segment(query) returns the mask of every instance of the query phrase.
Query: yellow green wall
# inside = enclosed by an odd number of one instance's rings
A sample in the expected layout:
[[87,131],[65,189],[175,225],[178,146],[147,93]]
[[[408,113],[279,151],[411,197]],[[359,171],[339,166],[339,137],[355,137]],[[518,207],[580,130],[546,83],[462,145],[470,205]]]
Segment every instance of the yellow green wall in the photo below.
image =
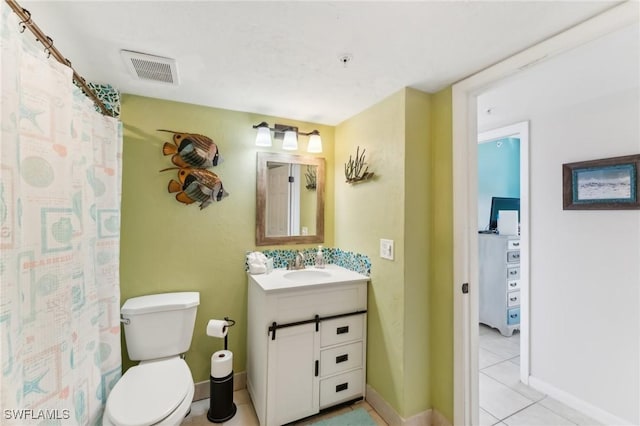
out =
[[[121,300],[150,293],[177,291],[200,291],[201,302],[198,311],[192,344],[186,358],[196,382],[209,380],[210,355],[223,347],[223,341],[206,336],[205,330],[208,319],[229,316],[238,322],[229,334],[229,345],[234,354],[234,368],[236,372],[245,370],[246,346],[246,320],[247,280],[244,270],[245,252],[255,250],[255,209],[256,163],[255,131],[251,126],[262,121],[298,126],[301,131],[319,130],[322,137],[327,168],[325,230],[325,245],[332,248],[334,231],[333,127],[290,120],[129,95],[122,97],[121,117],[124,128],[121,240]],[[162,144],[171,139],[171,133],[157,132],[158,128],[206,135],[217,143],[224,161],[212,170],[221,177],[230,196],[201,210],[196,205],[186,206],[176,201],[167,191],[168,182],[176,177],[176,171],[158,172],[164,168],[171,167],[170,157],[162,156]],[[305,154],[307,138],[301,137],[299,154]],[[132,365],[123,347],[124,367]],[[281,151],[274,140],[274,148],[264,150]]]
[[[186,358],[196,382],[208,380],[211,353],[222,348],[222,340],[205,336],[207,319],[228,316],[238,320],[229,337],[236,372],[244,371],[246,354],[246,277],[243,264],[246,251],[268,248],[255,246],[255,184],[256,154],[254,125],[262,121],[298,126],[303,132],[318,128],[322,135],[326,162],[325,245],[369,255],[373,265],[369,292],[367,382],[405,419],[433,407],[452,421],[453,415],[452,179],[451,89],[431,95],[405,88],[335,127],[128,95],[122,98],[124,133],[121,260],[121,300],[144,294],[171,291],[199,291],[201,296],[193,342]],[[205,134],[218,143],[224,162],[212,170],[221,176],[230,197],[203,210],[178,203],[167,191],[168,182],[176,173],[158,171],[171,166],[169,158],[162,155],[162,144],[171,137],[157,128]],[[370,181],[351,185],[344,182],[343,165],[359,146],[366,151],[366,160],[376,177]],[[379,238],[395,240],[395,259],[391,261],[379,258]],[[302,137],[300,154],[304,154],[306,138]],[[131,366],[122,347],[126,367]],[[267,150],[282,152],[277,146]]]
[[431,377],[430,381],[432,401],[432,406],[453,422],[453,361],[454,357],[453,340],[453,205],[452,192],[453,188],[452,93],[450,87],[431,96],[432,103],[431,154],[430,166],[429,247],[430,270],[429,275],[430,368]]
[[[453,420],[453,340],[451,280],[452,276],[451,187],[451,106],[450,90],[431,95],[410,89],[403,89],[337,126],[335,136],[336,187],[335,192],[335,241],[337,246],[367,254],[372,262],[368,324],[367,381],[402,417],[407,418],[432,408]],[[342,166],[358,147],[367,149],[367,162],[376,175],[372,181],[351,185],[342,182]],[[395,257],[393,261],[379,258],[379,238],[393,239],[395,243]]]
[[[405,200],[404,171],[405,163],[405,90],[398,92],[337,126],[335,133],[336,186],[335,191],[335,246],[368,255],[371,260],[371,282],[369,288],[367,354],[367,382],[393,407],[402,415],[405,388],[404,355],[405,330],[404,309],[405,294],[404,281],[405,276],[404,265],[405,250],[403,245]],[[355,156],[357,146],[366,150],[365,155],[369,168],[375,175],[372,180],[350,185],[344,182],[344,171],[340,166],[347,162],[350,155]],[[379,257],[379,238],[395,240],[395,261],[386,260]]]

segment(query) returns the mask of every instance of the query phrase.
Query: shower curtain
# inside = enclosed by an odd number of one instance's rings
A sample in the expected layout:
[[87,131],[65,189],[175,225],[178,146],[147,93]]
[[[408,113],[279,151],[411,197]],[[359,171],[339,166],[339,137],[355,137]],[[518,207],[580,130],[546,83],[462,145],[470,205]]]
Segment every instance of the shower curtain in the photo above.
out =
[[0,208],[0,332],[1,424],[14,425],[35,424],[100,425],[106,397],[121,373],[119,310],[119,248],[122,132],[120,121],[96,113],[93,104],[72,84],[72,70],[49,58],[28,30],[20,33],[19,19],[2,0],[2,24],[0,38],[1,81]]

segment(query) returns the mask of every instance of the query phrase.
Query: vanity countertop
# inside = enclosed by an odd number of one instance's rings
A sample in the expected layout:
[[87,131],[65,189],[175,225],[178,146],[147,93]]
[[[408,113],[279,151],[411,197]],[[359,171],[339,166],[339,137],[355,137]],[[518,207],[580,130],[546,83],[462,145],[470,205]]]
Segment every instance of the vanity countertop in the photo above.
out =
[[270,274],[248,274],[250,278],[266,292],[275,292],[279,290],[289,290],[295,288],[311,288],[316,286],[336,284],[341,284],[365,281],[369,281],[370,277],[333,264],[328,264],[323,268],[308,267],[298,270],[274,269]]

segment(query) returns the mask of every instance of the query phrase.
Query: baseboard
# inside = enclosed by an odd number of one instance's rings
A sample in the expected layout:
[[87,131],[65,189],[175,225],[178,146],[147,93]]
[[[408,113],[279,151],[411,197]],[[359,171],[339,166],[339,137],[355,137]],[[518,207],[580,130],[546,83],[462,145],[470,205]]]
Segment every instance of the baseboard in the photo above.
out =
[[622,419],[575,396],[554,386],[534,377],[529,376],[529,386],[540,392],[541,392],[584,414],[591,417],[597,421],[607,425],[632,425],[633,423]]
[[[194,394],[193,401],[196,401],[210,398],[210,379],[205,381],[195,383],[195,389]],[[246,388],[246,372],[240,372],[234,374],[234,391],[241,390]]]
[[440,413],[436,410],[430,409],[415,415],[407,419],[405,419],[396,412],[380,395],[374,388],[367,384],[366,387],[366,400],[371,406],[383,419],[389,426],[451,426],[451,423]]

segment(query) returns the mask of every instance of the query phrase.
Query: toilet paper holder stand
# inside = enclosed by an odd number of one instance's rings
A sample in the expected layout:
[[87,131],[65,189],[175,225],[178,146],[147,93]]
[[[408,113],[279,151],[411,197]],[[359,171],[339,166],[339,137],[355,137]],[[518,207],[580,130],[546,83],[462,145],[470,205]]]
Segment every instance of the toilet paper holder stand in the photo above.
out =
[[[235,320],[231,319],[228,317],[224,317],[224,319],[227,323],[227,327],[231,327],[235,325]],[[224,337],[224,350],[228,350],[228,332]]]
[[[213,376],[213,371],[210,377],[210,396],[209,409],[207,412],[207,419],[213,423],[222,423],[231,419],[236,414],[237,408],[233,400],[233,370],[228,376],[222,378]],[[226,329],[235,325],[235,320],[228,317],[223,317],[227,324]],[[224,337],[224,350],[228,352],[228,330]],[[213,360],[212,362],[212,370],[213,368]]]

